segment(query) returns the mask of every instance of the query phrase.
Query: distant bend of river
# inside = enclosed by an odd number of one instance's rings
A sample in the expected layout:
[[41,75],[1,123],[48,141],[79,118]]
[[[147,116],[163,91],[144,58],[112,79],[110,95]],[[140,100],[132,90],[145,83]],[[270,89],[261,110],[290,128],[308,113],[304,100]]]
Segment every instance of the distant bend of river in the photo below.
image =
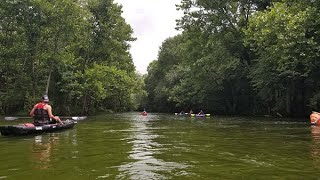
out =
[[[260,118],[228,117],[212,116],[208,118],[199,118],[183,117],[165,114],[156,114],[150,113],[144,117],[137,112],[130,113],[94,116],[79,122],[73,129],[64,131],[31,136],[13,137],[0,136],[0,179],[19,179],[30,180],[41,179],[50,180],[65,179],[69,180],[94,179],[131,179],[135,180],[156,179],[270,179],[320,179],[320,127],[311,127],[308,120],[299,120]],[[0,125],[20,123],[26,121],[20,120],[13,122],[1,121]]]

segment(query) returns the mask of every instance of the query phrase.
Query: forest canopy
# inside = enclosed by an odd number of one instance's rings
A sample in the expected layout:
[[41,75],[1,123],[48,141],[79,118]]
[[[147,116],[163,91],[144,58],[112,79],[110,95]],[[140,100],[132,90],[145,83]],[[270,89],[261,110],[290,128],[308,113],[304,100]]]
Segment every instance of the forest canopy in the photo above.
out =
[[140,99],[146,95],[142,89],[143,85],[142,77],[136,71],[129,50],[131,42],[135,40],[132,29],[125,21],[121,15],[122,7],[111,0],[61,0],[57,1],[45,0],[2,0],[0,7],[0,92],[0,113],[10,114],[22,112],[24,114],[31,109],[34,103],[40,101],[41,96],[45,93],[47,84],[49,85],[48,92],[50,103],[54,105],[55,114],[91,114],[97,111],[123,111],[136,109]]
[[133,30],[122,16],[122,6],[110,0],[61,0],[57,1],[45,0],[2,0],[0,6],[0,114],[26,114],[44,93],[48,93],[56,114],[94,114],[100,111],[125,111],[141,109],[158,112],[202,111],[214,114],[237,115],[262,115],[305,116],[320,108],[320,69],[319,55],[320,49],[320,1],[307,0],[302,2],[295,0],[252,0],[248,1],[224,0],[219,1],[205,0],[181,0],[176,9],[184,14],[177,22],[176,28],[180,30],[180,34],[166,39],[161,46],[156,60],[149,64],[147,75],[141,75],[136,72],[130,52],[130,43],[136,40],[133,36]]
[[183,0],[176,7],[184,12],[184,16],[176,22],[182,33],[163,42],[157,59],[149,65],[148,74],[145,80],[146,88],[148,95],[148,106],[154,110],[163,112],[174,111],[197,111],[201,110],[217,114],[250,115],[260,115],[302,116],[310,114],[311,110],[318,110],[320,106],[320,88],[319,84],[320,72],[319,67],[320,19],[320,1],[302,1],[276,0],[272,1],[258,0],[247,1],[223,0],[219,1],[205,0]]

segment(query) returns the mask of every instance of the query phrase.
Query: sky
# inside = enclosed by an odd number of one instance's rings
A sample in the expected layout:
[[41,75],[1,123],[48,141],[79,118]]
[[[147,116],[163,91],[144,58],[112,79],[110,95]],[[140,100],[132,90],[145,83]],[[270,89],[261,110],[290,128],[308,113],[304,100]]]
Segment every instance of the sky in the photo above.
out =
[[135,67],[136,65],[136,70],[142,74],[147,73],[147,68],[150,62],[157,59],[159,48],[164,40],[170,37],[176,36],[179,32],[175,30],[176,24],[175,20],[180,18],[183,13],[176,10],[175,4],[179,4],[181,0],[115,0],[115,2],[122,5],[123,14],[121,15],[125,18],[127,23],[131,26],[134,32],[133,36],[138,39],[131,43],[131,47],[130,52],[132,56]]

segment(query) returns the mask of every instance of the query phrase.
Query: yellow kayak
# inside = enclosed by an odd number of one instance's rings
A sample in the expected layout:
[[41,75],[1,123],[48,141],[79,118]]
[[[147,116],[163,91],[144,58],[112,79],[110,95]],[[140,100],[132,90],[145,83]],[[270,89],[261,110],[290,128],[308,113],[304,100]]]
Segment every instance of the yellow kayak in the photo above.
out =
[[190,114],[191,117],[208,117],[212,114],[199,114],[201,115],[197,114]]

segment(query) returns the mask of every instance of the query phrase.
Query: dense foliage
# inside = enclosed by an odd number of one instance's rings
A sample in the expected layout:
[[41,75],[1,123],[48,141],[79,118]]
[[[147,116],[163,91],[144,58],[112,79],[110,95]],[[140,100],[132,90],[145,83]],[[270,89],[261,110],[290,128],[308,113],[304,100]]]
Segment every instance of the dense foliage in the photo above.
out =
[[140,76],[136,73],[129,50],[129,42],[135,40],[132,36],[132,30],[121,15],[122,7],[110,0],[61,0],[57,1],[45,0],[2,0],[0,6],[0,113],[10,114],[20,112],[25,113],[31,109],[33,104],[39,101],[46,88],[47,82],[49,86],[48,92],[51,102],[54,106],[55,113],[64,114],[87,114],[102,110],[124,111],[136,108],[146,94],[142,89],[143,83]]
[[320,106],[319,68],[320,48],[320,19],[320,5],[318,1],[302,1],[277,0],[272,1],[254,0],[247,1],[239,0],[223,0],[219,1],[205,0],[182,0],[178,7],[185,14],[178,22],[178,28],[183,32],[179,35],[167,39],[161,46],[157,60],[150,64],[145,82],[148,95],[148,107],[156,111],[205,110],[203,111],[219,114],[243,114],[248,115],[259,114],[295,116],[301,116],[309,114],[311,110],[317,110]]
[[57,1],[43,0],[2,0],[0,6],[0,114],[26,113],[40,98],[49,86],[48,93],[56,114],[90,114],[104,110],[121,111],[145,108],[150,111],[170,112],[175,111],[203,110],[208,113],[249,115],[260,114],[294,116],[301,116],[309,114],[311,110],[318,110],[320,106],[320,64],[318,60],[320,56],[320,1],[307,0],[302,2],[295,0],[223,0],[219,1],[207,0],[182,0],[177,9],[184,12],[184,16],[177,21],[177,28],[181,30],[181,34],[165,40],[159,50],[158,58],[149,65],[147,75],[143,76],[136,73],[129,50],[131,41],[135,40],[132,35],[132,30],[121,15],[122,7],[111,0],[61,0]]

